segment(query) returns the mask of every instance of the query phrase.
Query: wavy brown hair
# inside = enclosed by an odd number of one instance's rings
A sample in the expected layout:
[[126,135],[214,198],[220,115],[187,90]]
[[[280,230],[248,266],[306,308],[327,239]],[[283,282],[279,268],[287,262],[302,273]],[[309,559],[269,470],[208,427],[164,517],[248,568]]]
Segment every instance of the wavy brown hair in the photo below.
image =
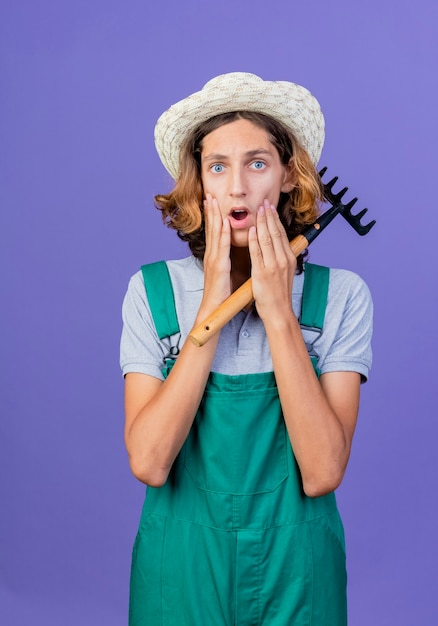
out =
[[[205,229],[203,209],[204,194],[201,179],[201,155],[204,138],[211,132],[224,125],[239,119],[246,119],[266,131],[272,144],[277,148],[282,164],[292,166],[294,186],[290,193],[281,193],[277,209],[282,223],[290,240],[304,231],[307,225],[311,224],[317,219],[319,203],[323,198],[323,188],[320,178],[307,153],[295,136],[278,121],[261,113],[245,111],[236,111],[215,116],[198,126],[188,137],[180,152],[180,173],[172,193],[155,195],[155,205],[161,211],[164,223],[169,227],[176,230],[179,237],[187,242],[193,255],[202,261],[205,251]],[[298,272],[302,271],[303,261],[307,251],[298,256]]]

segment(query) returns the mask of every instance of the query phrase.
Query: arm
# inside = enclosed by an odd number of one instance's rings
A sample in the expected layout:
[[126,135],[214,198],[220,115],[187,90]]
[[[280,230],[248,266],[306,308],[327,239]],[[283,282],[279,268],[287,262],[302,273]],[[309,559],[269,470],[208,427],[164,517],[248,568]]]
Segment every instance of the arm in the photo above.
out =
[[[171,467],[189,432],[202,397],[216,349],[218,336],[208,343],[212,343],[201,348],[196,347],[189,341],[185,342],[173,368],[165,382],[144,374],[127,374],[125,382],[125,441],[132,471],[139,480],[152,486],[159,486],[165,483]],[[209,197],[205,204],[205,210],[207,227],[206,238],[206,253],[204,259],[204,295],[194,325],[198,324],[218,306],[230,293],[230,241],[229,222],[222,220],[217,204]]]
[[253,289],[258,312],[264,323],[270,346],[277,383],[285,421],[296,459],[300,469],[305,493],[310,496],[319,496],[334,490],[341,482],[347,465],[359,406],[360,375],[354,372],[336,372],[325,374],[318,380],[311,365],[301,331],[291,306],[291,294],[296,261],[290,250],[285,233],[277,214],[266,205],[258,215],[257,228],[250,233],[250,246],[252,265]]
[[305,493],[310,496],[319,496],[336,489],[342,481],[348,462],[359,406],[360,376],[357,372],[335,372],[322,375],[320,381],[316,377],[305,346],[297,320],[293,317],[284,324],[267,322],[267,331],[281,403],[288,432],[301,473]]
[[189,342],[185,343],[168,378],[163,382],[153,377],[142,374],[130,373],[125,376],[125,442],[132,472],[141,481],[152,486],[161,486],[166,480],[171,467],[188,434],[200,402],[214,355],[217,339],[206,351],[195,353],[196,347]]

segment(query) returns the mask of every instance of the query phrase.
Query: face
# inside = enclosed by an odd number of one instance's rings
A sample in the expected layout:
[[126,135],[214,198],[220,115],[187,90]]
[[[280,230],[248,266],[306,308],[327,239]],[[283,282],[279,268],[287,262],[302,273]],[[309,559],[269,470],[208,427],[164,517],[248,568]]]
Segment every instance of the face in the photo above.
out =
[[211,132],[203,139],[201,155],[201,177],[205,194],[209,193],[218,201],[222,216],[228,218],[231,226],[231,244],[239,247],[248,245],[248,228],[256,223],[256,216],[259,208],[266,199],[277,208],[281,192],[289,192],[292,188],[290,170],[281,161],[276,147],[272,144],[266,131],[248,120],[238,119]]

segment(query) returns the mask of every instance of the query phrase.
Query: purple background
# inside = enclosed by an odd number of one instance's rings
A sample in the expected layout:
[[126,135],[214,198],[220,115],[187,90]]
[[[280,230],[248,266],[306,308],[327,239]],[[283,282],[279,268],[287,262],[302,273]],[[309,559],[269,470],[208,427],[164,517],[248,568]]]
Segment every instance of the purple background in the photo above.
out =
[[367,237],[361,240],[340,217],[312,247],[311,260],[358,271],[370,285],[375,301],[375,362],[370,381],[363,389],[360,417],[349,470],[338,495],[348,541],[350,617],[351,626],[436,624],[438,615],[436,564],[438,557],[436,522],[437,475],[434,443],[437,438],[435,364],[436,335],[436,213],[437,87],[436,77],[438,8],[435,0],[301,1],[225,0],[221,2],[122,0],[2,0],[0,12],[1,80],[0,148],[1,342],[0,623],[6,626],[120,626],[126,624],[130,554],[145,489],[130,475],[123,444],[122,381],[118,365],[121,302],[130,276],[144,262],[186,255],[186,247],[162,225],[160,215],[152,206],[153,194],[169,189],[170,182],[155,153],[152,139],[155,120],[168,105],[196,90],[217,73],[249,70],[267,79],[293,80],[306,86],[319,98],[327,120],[326,144],[320,164],[329,168],[379,223]]

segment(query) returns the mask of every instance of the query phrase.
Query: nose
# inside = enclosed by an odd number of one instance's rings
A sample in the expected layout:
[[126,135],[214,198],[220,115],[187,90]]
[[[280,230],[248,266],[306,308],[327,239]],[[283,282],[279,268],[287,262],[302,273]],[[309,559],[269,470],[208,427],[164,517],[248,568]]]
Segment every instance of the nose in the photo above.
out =
[[235,198],[242,197],[246,196],[246,186],[244,174],[240,166],[232,169],[230,180],[230,196]]

